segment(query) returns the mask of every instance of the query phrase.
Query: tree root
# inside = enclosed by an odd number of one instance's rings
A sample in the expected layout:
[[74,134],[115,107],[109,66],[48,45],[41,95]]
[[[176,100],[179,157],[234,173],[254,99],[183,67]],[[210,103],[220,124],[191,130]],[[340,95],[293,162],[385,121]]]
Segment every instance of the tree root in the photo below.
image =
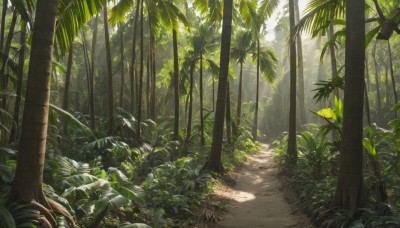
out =
[[61,205],[55,201],[49,198],[47,198],[47,201],[54,212],[58,213],[64,217],[67,221],[70,227],[70,228],[74,228],[75,226],[74,220],[72,215]]

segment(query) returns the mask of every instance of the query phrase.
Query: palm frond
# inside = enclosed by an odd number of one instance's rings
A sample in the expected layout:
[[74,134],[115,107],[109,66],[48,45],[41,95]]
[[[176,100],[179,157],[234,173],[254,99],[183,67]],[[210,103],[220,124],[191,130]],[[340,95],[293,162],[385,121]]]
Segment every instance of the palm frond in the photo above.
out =
[[135,5],[135,4],[134,0],[119,0],[118,3],[111,8],[109,18],[108,20],[112,27],[113,26],[114,26],[121,22],[125,22],[127,14],[132,10]]

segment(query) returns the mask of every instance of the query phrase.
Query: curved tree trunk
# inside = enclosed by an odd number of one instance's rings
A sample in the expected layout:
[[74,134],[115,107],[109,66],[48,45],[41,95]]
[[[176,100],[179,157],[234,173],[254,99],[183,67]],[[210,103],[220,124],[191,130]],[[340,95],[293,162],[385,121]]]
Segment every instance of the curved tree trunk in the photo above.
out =
[[110,134],[113,132],[114,128],[114,110],[113,89],[112,68],[112,61],[110,43],[109,38],[110,38],[109,34],[108,25],[108,19],[107,4],[105,4],[104,9],[104,23],[105,37],[107,65],[108,93],[108,106],[109,128],[108,133]]
[[173,30],[173,47],[174,75],[174,79],[173,77],[174,83],[174,132],[174,139],[178,141],[179,135],[179,77],[178,73],[179,73],[178,51],[177,38],[177,34],[176,30]]
[[206,169],[217,172],[223,172],[224,168],[221,162],[222,147],[224,118],[226,101],[226,96],[228,73],[229,66],[230,48],[232,25],[232,18],[233,0],[224,0],[223,24],[222,28],[220,62],[220,68],[218,86],[218,93],[216,105],[215,122],[214,121],[213,137],[211,149],[209,157],[204,167]]
[[[44,216],[42,227],[57,227],[56,217],[49,211],[58,211],[63,209],[62,207],[56,208],[50,206],[43,193],[42,187],[43,181],[43,173],[45,157],[49,106],[52,59],[53,47],[57,10],[57,0],[38,0],[37,3],[34,29],[32,39],[31,51],[26,94],[25,106],[24,110],[21,135],[15,177],[12,191],[13,195],[10,199],[10,201],[21,199],[35,206]],[[74,223],[67,211],[65,209],[63,214],[68,219],[71,227],[74,227]]]
[[11,130],[10,137],[9,141],[10,143],[16,140],[17,136],[16,132],[19,126],[20,105],[21,101],[23,83],[24,67],[25,57],[26,43],[26,22],[22,22],[21,25],[21,30],[20,43],[21,47],[19,51],[19,57],[18,68],[17,77],[18,79],[16,95],[16,99],[14,107],[13,120],[13,125]]
[[[297,157],[296,133],[296,47],[294,39],[290,39],[290,91],[289,124],[288,147],[288,153],[293,163],[296,163]],[[290,28],[293,28],[295,26],[294,13],[294,0],[289,0],[289,6],[290,24]]]
[[346,23],[345,66],[345,79],[343,116],[342,139],[337,187],[334,199],[331,205],[340,207],[353,209],[361,207],[365,204],[363,173],[363,148],[362,144],[363,122],[364,77],[365,51],[365,28],[364,24],[365,14],[365,0],[346,1]]

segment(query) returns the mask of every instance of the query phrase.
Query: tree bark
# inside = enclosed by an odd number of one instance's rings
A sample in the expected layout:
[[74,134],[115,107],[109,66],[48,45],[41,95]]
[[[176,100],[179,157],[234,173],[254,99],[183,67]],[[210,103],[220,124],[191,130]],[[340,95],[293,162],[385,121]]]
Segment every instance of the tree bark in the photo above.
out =
[[110,38],[109,34],[108,23],[108,19],[107,4],[105,4],[104,9],[104,25],[105,35],[106,55],[107,66],[108,96],[108,108],[109,126],[108,133],[110,134],[113,132],[114,128],[114,107],[113,92],[113,88],[112,67],[112,61],[110,43],[109,37]]
[[[57,0],[38,0],[37,3],[35,20],[32,41],[26,95],[25,105],[22,124],[22,128],[17,161],[17,165],[10,202],[21,199],[39,208],[45,218],[43,226],[57,227],[56,217],[49,212],[64,208],[51,208],[42,191],[43,178],[43,173],[45,157],[49,106],[52,59],[54,37],[57,11]],[[69,222],[71,227],[74,227],[74,223],[67,211],[64,209],[64,214]]]
[[[394,95],[394,104],[396,105],[398,102],[398,100],[396,86],[394,75],[393,66],[392,52],[391,49],[390,40],[387,41],[389,56],[389,65],[391,77],[392,86]],[[397,118],[397,111],[394,111],[395,117],[396,120]]]
[[144,25],[143,16],[144,12],[143,11],[143,0],[142,0],[140,4],[141,4],[140,17],[140,63],[139,84],[138,98],[137,117],[137,140],[140,145],[142,141],[141,132],[142,110],[143,94],[143,85],[144,65],[144,36],[143,23]]
[[203,54],[204,53],[200,52],[200,77],[199,81],[200,89],[200,128],[201,134],[200,143],[203,147],[205,145],[204,130],[204,125],[203,108]]
[[[73,42],[71,42],[68,56],[67,69],[65,82],[64,93],[62,108],[67,111],[68,111],[69,105],[69,90],[71,75],[73,59],[73,51],[74,49]],[[67,123],[64,123],[63,127],[64,129],[64,133],[66,133],[67,129]]]
[[254,120],[252,136],[253,136],[253,141],[256,141],[257,139],[258,117],[259,101],[259,97],[260,71],[260,42],[258,37],[257,40],[257,66],[256,85],[256,100],[255,107]]
[[365,14],[365,0],[346,1],[346,33],[345,56],[345,78],[342,140],[337,187],[334,199],[331,205],[345,208],[349,208],[353,209],[361,207],[365,204],[365,193],[363,175],[363,148],[362,144],[363,122],[364,75],[365,53],[365,28],[364,24]]
[[[288,153],[291,158],[292,162],[295,164],[297,160],[296,129],[296,46],[295,41],[291,36],[290,41],[290,93],[289,116],[289,124],[288,147]],[[295,26],[294,14],[294,0],[289,0],[290,29]]]
[[136,57],[136,49],[137,25],[139,17],[140,1],[141,0],[137,0],[136,5],[135,14],[135,18],[133,31],[132,46],[132,54],[130,68],[130,88],[131,108],[131,113],[134,114],[135,106],[135,91],[134,93],[135,85],[135,77],[136,67],[135,63]]
[[233,0],[224,0],[223,23],[222,28],[220,60],[220,68],[218,84],[218,93],[216,105],[215,122],[214,121],[213,137],[210,155],[204,167],[206,169],[217,172],[223,172],[224,168],[221,161],[222,151],[223,130],[226,99],[227,81],[229,65],[230,49],[231,36],[232,26],[232,18]]
[[124,104],[123,98],[124,100],[124,89],[125,83],[124,66],[124,48],[123,31],[122,26],[120,26],[120,56],[121,60],[120,64],[121,76],[120,93],[120,99],[119,97],[120,103],[119,105],[122,109]]
[[3,51],[4,45],[5,29],[6,18],[8,5],[8,1],[3,0],[2,15],[1,21],[0,36],[0,51]]
[[177,33],[175,29],[171,32],[173,32],[173,47],[174,75],[174,79],[173,77],[174,83],[174,133],[174,139],[178,141],[179,135],[179,74],[178,76],[179,70],[179,66],[177,38]]
[[241,112],[242,94],[242,88],[243,70],[243,64],[241,61],[240,66],[239,84],[238,94],[237,105],[236,123],[238,129],[240,128],[241,118]]
[[[381,94],[380,93],[380,83],[378,71],[378,66],[376,56],[376,44],[378,43],[375,43],[374,47],[372,50],[372,54],[374,62],[375,74],[375,79],[377,99],[377,116],[380,116],[382,113]],[[378,119],[378,123],[382,124],[382,122],[379,117]]]
[[193,95],[194,77],[194,71],[195,63],[193,63],[190,67],[190,83],[189,96],[189,100],[188,117],[187,128],[186,132],[186,136],[185,141],[187,142],[190,140],[191,134],[192,121],[193,105]]
[[13,119],[13,123],[10,135],[9,143],[10,141],[10,143],[16,140],[17,136],[16,132],[19,126],[19,122],[20,108],[22,92],[23,83],[24,67],[25,58],[26,42],[26,22],[22,22],[21,25],[21,29],[20,44],[21,46],[19,52],[19,57],[18,68],[17,77],[18,79],[16,95],[16,99],[14,107]]
[[96,58],[95,60],[96,54],[97,37],[98,29],[98,15],[96,15],[94,25],[93,36],[92,40],[91,63],[90,82],[90,101],[89,99],[90,107],[90,126],[92,130],[95,130],[96,125],[95,121],[95,117],[94,94],[94,82],[95,72]]
[[[335,42],[337,40],[332,40],[334,36],[334,27],[332,23],[332,21],[334,18],[334,10],[332,10],[331,13],[330,18],[331,22],[329,26],[329,29],[328,36],[330,44],[329,43],[330,56],[331,66],[332,78],[336,77],[338,76],[337,65],[336,57]],[[332,130],[332,137],[333,141],[337,141],[339,139],[339,135],[337,131],[336,130]],[[333,93],[333,101],[335,96],[336,97],[339,99],[339,88],[334,88]]]
[[226,110],[226,129],[227,135],[226,133],[228,144],[231,144],[232,142],[232,126],[231,111],[231,107],[230,90],[230,86],[229,79],[228,77],[227,84],[227,89]]

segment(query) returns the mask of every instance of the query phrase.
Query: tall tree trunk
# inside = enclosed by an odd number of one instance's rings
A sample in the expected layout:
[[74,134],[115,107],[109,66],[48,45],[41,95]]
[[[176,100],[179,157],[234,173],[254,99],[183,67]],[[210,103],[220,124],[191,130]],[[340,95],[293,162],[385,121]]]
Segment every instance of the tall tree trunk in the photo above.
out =
[[[13,13],[12,19],[9,31],[5,45],[5,49],[3,55],[3,63],[0,71],[0,75],[2,79],[3,89],[4,91],[7,90],[8,84],[8,80],[7,67],[11,46],[12,40],[14,33],[14,31],[17,20],[18,15],[16,10],[14,10]],[[2,100],[2,107],[5,111],[7,107],[7,101],[6,103],[7,98],[6,95],[3,95]]]
[[[298,84],[299,106],[299,110],[300,124],[303,125],[307,123],[306,113],[305,108],[305,104],[304,83],[304,70],[302,44],[302,39],[300,33],[297,37],[297,54],[298,60],[297,58],[298,64]],[[298,6],[299,0],[296,0],[295,5],[295,15],[296,23],[300,20],[300,16],[299,5]]]
[[90,108],[90,126],[92,130],[95,130],[95,119],[94,94],[94,85],[95,69],[96,59],[95,61],[96,53],[97,38],[98,28],[98,15],[96,15],[94,25],[93,36],[92,40],[91,63],[90,82],[90,98],[89,102]]
[[253,141],[256,141],[257,139],[258,121],[258,117],[259,101],[259,97],[260,71],[260,42],[258,37],[257,40],[257,67],[256,72],[257,70],[256,81],[256,98],[254,118],[253,131],[252,130]]
[[146,74],[147,72],[146,83],[146,100],[147,108],[146,106],[147,114],[147,118],[151,117],[150,116],[150,90],[151,78],[150,78],[152,74],[150,64],[151,60],[150,59],[150,52],[149,52],[146,63],[147,69]]
[[173,32],[173,47],[174,75],[174,79],[173,77],[174,83],[174,118],[175,116],[174,123],[174,139],[178,141],[179,135],[179,74],[178,76],[179,71],[178,52],[177,37],[177,33],[175,29],[171,32]]
[[212,75],[212,110],[215,111],[215,82],[214,75]]
[[37,3],[34,29],[32,39],[31,51],[26,94],[25,105],[22,124],[22,128],[17,161],[17,166],[10,201],[21,199],[31,204],[44,215],[42,227],[57,227],[56,216],[49,211],[54,211],[61,212],[68,220],[71,227],[75,227],[71,216],[62,206],[54,207],[53,201],[47,201],[43,193],[42,187],[43,181],[43,173],[45,157],[47,132],[50,91],[50,85],[53,47],[57,10],[57,0],[48,1],[38,0]]
[[144,65],[144,34],[143,25],[144,23],[143,18],[144,14],[143,9],[143,0],[141,1],[140,20],[140,63],[139,84],[138,98],[137,117],[137,140],[139,144],[142,142],[141,133],[142,109],[143,95],[143,85]]
[[[372,50],[372,54],[374,62],[375,74],[375,80],[377,99],[376,97],[377,103],[377,116],[383,115],[382,114],[382,107],[381,100],[380,87],[380,83],[378,71],[378,66],[376,56],[376,46],[377,42],[376,41],[374,47]],[[382,124],[382,122],[380,118],[378,118],[378,123]]]
[[346,23],[345,66],[345,77],[344,100],[342,138],[341,152],[339,166],[339,173],[336,192],[332,205],[353,209],[361,207],[365,204],[364,192],[363,167],[363,148],[362,144],[363,122],[363,106],[364,90],[365,38],[365,0],[346,1]]
[[195,63],[193,63],[190,67],[190,84],[189,95],[189,99],[188,118],[186,134],[186,138],[185,141],[187,142],[190,140],[191,134],[192,121],[193,105],[193,95],[194,77],[194,73]]
[[[288,147],[288,153],[293,163],[296,163],[297,159],[296,126],[296,47],[295,40],[291,38],[290,41],[290,93],[289,116],[289,124]],[[295,25],[294,14],[294,0],[289,0],[289,8],[290,26],[291,30]]]
[[230,94],[230,90],[229,77],[227,80],[227,89],[226,110],[226,129],[227,135],[226,133],[228,143],[231,144],[232,142],[232,127],[231,110],[231,103]]
[[[393,66],[392,52],[391,49],[390,40],[387,41],[388,46],[389,58],[389,65],[391,77],[392,86],[394,95],[394,104],[396,105],[398,102],[398,100],[396,86],[394,75]],[[396,120],[397,118],[397,111],[394,111],[395,117]]]
[[16,140],[17,136],[16,132],[19,126],[20,105],[21,101],[23,83],[24,67],[25,58],[26,42],[26,22],[22,22],[21,25],[21,29],[20,44],[21,46],[19,52],[19,58],[17,75],[18,81],[17,85],[16,98],[14,109],[13,118],[13,123],[10,135],[9,143],[10,141],[10,143]]
[[242,88],[243,70],[243,64],[241,61],[240,66],[239,84],[238,94],[237,105],[236,123],[238,129],[240,128],[241,118],[241,112],[242,94]]
[[[68,56],[67,69],[65,82],[64,93],[62,108],[67,111],[68,111],[69,103],[69,88],[70,84],[72,67],[73,59],[73,48],[74,50],[73,42],[71,42]],[[65,121],[63,125],[64,131],[65,134],[67,130],[67,124]]]
[[137,30],[137,26],[139,18],[140,0],[137,0],[136,4],[135,15],[132,43],[132,54],[130,68],[130,86],[131,110],[132,115],[134,114],[135,106],[135,100],[136,102],[135,95],[135,84],[136,62],[135,64],[136,58],[136,44]]
[[[82,46],[84,59],[86,71],[86,75],[87,89],[89,101],[90,102],[91,98],[90,87],[91,89],[90,80],[91,66],[89,58],[89,53],[86,42],[86,35],[84,30],[82,30]],[[87,107],[85,105],[85,111]],[[90,113],[90,110],[89,111]]]
[[156,57],[156,40],[152,31],[151,26],[151,20],[149,20],[150,40],[150,42],[149,47],[150,45],[149,68],[151,73],[149,76],[150,85],[149,86],[150,90],[149,107],[149,114],[150,118],[154,120],[156,117],[156,103],[155,99],[156,97],[156,63],[155,65]]
[[386,62],[385,65],[385,88],[386,102],[386,106],[388,110],[390,109],[391,99],[390,92],[389,92],[390,90],[388,74],[389,70],[389,67]]
[[8,5],[8,1],[4,0],[3,0],[2,15],[1,21],[0,36],[0,51],[3,51],[4,45],[5,32],[6,20],[7,11]]
[[107,66],[108,96],[108,108],[109,126],[108,133],[110,134],[113,132],[114,128],[114,107],[113,92],[113,88],[112,67],[112,61],[110,44],[109,37],[110,39],[109,32],[108,23],[108,19],[107,4],[105,4],[104,9],[104,24],[105,36],[106,56]]
[[[335,42],[337,40],[333,40],[334,34],[334,27],[332,23],[332,22],[334,19],[334,10],[332,10],[331,13],[330,18],[331,22],[329,26],[328,37],[330,44],[329,43],[330,56],[331,66],[332,78],[336,77],[338,76],[337,65],[336,57]],[[332,130],[332,137],[333,141],[337,141],[339,138],[338,132],[336,130]],[[339,88],[334,88],[333,93],[333,98],[336,97],[339,99]]]
[[121,76],[120,93],[120,103],[119,105],[122,109],[124,104],[124,102],[123,104],[124,94],[125,79],[124,70],[124,48],[123,31],[122,26],[120,26],[120,56],[121,60],[120,64]]
[[226,100],[227,81],[228,75],[229,64],[230,50],[231,34],[232,28],[232,18],[233,0],[224,0],[223,21],[222,28],[220,60],[220,68],[218,84],[218,93],[216,105],[215,122],[214,121],[213,137],[211,149],[209,157],[204,167],[206,169],[217,172],[223,172],[224,168],[221,162],[223,131],[224,120]]
[[200,128],[201,134],[200,143],[202,146],[205,145],[204,130],[204,125],[203,108],[203,54],[204,53],[200,52],[200,77],[199,81],[200,91]]

